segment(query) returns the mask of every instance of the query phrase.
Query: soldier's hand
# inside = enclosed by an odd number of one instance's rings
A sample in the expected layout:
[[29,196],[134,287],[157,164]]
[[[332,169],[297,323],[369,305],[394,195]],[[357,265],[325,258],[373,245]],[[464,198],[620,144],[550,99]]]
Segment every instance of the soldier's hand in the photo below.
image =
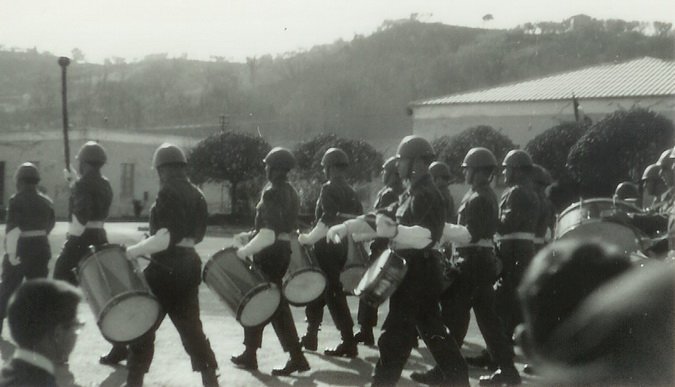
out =
[[71,188],[74,185],[78,178],[79,177],[76,171],[72,165],[71,164],[70,169],[65,169],[63,170],[64,176],[64,178]]
[[8,254],[8,260],[12,266],[16,266],[20,264],[21,262],[21,261],[20,257],[13,254]]
[[236,246],[243,246],[247,244],[249,242],[250,238],[250,233],[248,232],[242,232],[237,234],[236,233],[233,237],[234,243]]
[[298,242],[302,245],[306,245],[310,244],[308,239],[308,235],[304,233],[298,235]]
[[236,255],[240,260],[245,261],[247,260],[247,256],[246,254],[241,247],[236,250]]
[[378,214],[376,217],[376,232],[379,237],[388,238],[392,238],[396,236],[397,232],[397,223],[390,217],[386,215],[382,214]]

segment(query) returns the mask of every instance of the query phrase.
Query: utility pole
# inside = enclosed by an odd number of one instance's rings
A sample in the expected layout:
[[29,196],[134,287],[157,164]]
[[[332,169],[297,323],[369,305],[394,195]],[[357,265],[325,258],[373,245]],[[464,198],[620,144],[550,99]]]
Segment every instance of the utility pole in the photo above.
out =
[[225,132],[227,128],[229,125],[229,116],[225,114],[221,114],[223,115],[220,115],[220,120],[221,132]]

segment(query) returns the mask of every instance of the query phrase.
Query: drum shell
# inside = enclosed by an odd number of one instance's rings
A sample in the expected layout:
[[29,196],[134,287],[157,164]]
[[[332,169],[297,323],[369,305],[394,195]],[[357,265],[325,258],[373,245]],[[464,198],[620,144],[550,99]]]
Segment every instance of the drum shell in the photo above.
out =
[[235,248],[226,248],[214,254],[205,264],[203,272],[203,280],[208,286],[232,312],[238,322],[245,327],[253,327],[267,323],[279,306],[281,299],[281,294],[277,286],[266,279],[262,272],[253,265],[249,265],[237,257]]
[[315,300],[321,296],[325,290],[327,281],[325,275],[319,266],[315,256],[311,250],[306,246],[302,246],[297,239],[297,235],[293,234],[290,239],[291,256],[286,274],[283,280],[282,291],[286,299],[291,305],[298,306],[304,306]]
[[340,274],[340,280],[344,292],[348,294],[353,294],[365,272],[367,271],[369,264],[368,254],[363,244],[355,242],[349,234],[347,238],[347,258]]
[[373,307],[377,307],[389,298],[396,290],[403,280],[407,272],[408,268],[406,260],[397,254],[392,249],[387,249],[376,259],[371,264],[356,288],[354,293],[358,296],[365,302]]
[[626,213],[640,212],[640,209],[631,204],[624,201],[605,198],[596,198],[578,202],[571,205],[561,213],[556,222],[555,239],[572,238],[582,240],[601,240],[619,247],[625,253],[639,251],[641,247],[639,235],[629,226],[603,219],[603,217],[609,216],[618,211]]
[[78,267],[78,275],[81,288],[93,313],[97,319],[97,324],[104,337],[108,340],[115,343],[128,343],[143,335],[155,327],[162,313],[160,304],[152,293],[139,267],[128,260],[124,250],[120,245],[108,244],[95,249],[81,261]]

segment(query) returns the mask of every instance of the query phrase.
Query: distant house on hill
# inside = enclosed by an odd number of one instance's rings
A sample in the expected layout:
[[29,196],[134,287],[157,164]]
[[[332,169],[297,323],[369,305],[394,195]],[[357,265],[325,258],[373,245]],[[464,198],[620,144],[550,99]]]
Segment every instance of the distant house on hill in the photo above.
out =
[[578,103],[579,120],[586,116],[595,122],[612,112],[637,106],[647,108],[675,121],[675,62],[648,57],[621,63],[610,63],[486,89],[415,101],[409,105],[413,118],[413,133],[431,139],[445,135],[451,136],[475,125],[488,125],[501,131],[522,147],[535,136],[560,123],[575,120],[574,97]]

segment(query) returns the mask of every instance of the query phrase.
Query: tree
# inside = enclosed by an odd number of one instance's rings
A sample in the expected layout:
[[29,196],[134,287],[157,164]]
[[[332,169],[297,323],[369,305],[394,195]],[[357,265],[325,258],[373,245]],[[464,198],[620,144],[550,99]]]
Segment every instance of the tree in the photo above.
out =
[[[266,154],[270,151],[271,147],[264,139],[241,133],[229,132],[222,132],[210,136],[201,141],[188,152],[189,174],[192,180],[197,184],[208,182],[219,182],[228,181],[230,185],[230,194],[233,212],[237,215],[241,215],[241,208],[238,204],[237,186],[244,181],[260,176],[264,173],[264,166],[262,161]],[[248,197],[240,199],[247,201]]]
[[525,150],[531,155],[534,162],[539,164],[546,168],[552,175],[555,180],[566,179],[570,177],[566,164],[569,152],[572,147],[584,133],[587,128],[585,124],[573,122],[566,122],[548,129],[535,137],[526,145]]
[[673,122],[658,114],[643,108],[634,108],[628,111],[622,110],[610,114],[590,128],[571,149],[567,161],[568,167],[573,177],[579,184],[582,197],[603,197],[611,196],[617,184],[627,180],[637,181],[646,166],[656,161],[663,150],[672,146],[674,130]]
[[[450,168],[451,176],[454,181],[460,182],[464,180],[461,168],[461,164],[467,152],[474,147],[484,147],[490,149],[495,155],[498,161],[502,160],[508,151],[516,148],[513,142],[505,135],[489,126],[481,126],[471,127],[448,139],[447,136],[442,137],[434,140],[432,144],[437,152],[437,156],[438,160],[446,162]],[[449,144],[441,149],[437,150],[444,141]]]

